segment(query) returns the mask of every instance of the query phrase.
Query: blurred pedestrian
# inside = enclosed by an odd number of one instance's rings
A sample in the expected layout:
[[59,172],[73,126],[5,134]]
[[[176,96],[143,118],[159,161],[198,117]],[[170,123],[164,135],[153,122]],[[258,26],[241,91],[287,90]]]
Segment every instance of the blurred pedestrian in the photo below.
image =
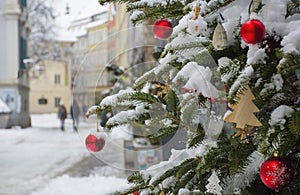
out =
[[67,112],[66,108],[63,103],[63,101],[60,101],[58,111],[57,115],[58,113],[58,117],[60,120],[60,125],[61,125],[60,127],[63,132],[65,128],[64,129],[65,125],[65,120],[67,117]]
[[78,130],[79,122],[80,109],[78,104],[76,100],[74,99],[70,109],[71,116],[73,121],[73,130],[76,131]]

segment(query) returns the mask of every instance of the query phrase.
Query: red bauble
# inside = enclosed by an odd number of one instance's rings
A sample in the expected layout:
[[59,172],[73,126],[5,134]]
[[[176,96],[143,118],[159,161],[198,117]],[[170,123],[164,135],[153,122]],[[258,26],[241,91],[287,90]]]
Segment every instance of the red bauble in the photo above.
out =
[[256,44],[260,42],[264,39],[266,32],[265,26],[264,25],[261,21],[256,19],[252,19],[243,24],[240,31],[240,34],[242,38],[246,43],[251,44]]
[[97,152],[101,151],[104,147],[105,146],[106,138],[103,136],[99,135],[89,134],[86,138],[85,143],[88,150],[92,152]]
[[140,195],[140,192],[134,192],[133,195]]
[[162,20],[156,21],[153,28],[153,32],[157,38],[162,39],[166,39],[170,37],[173,31],[172,24],[169,20],[163,19]]
[[277,157],[272,157],[266,161],[261,165],[260,174],[261,179],[264,184],[269,188],[278,191],[284,188],[289,185],[292,181],[294,173],[293,169],[290,162],[288,160]]

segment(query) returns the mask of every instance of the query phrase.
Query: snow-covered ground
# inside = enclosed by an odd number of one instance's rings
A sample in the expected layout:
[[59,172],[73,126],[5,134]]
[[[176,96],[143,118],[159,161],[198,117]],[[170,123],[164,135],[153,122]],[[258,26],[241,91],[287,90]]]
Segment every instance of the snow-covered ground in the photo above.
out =
[[[72,132],[72,121],[67,118],[66,125],[66,132],[59,131],[59,122],[55,114],[45,114],[43,115],[32,115],[32,127],[27,129],[13,128],[8,130],[0,129],[0,195],[24,195],[28,194],[37,195],[77,195],[93,193],[103,195],[110,194],[118,190],[128,187],[126,180],[122,171],[106,164],[95,158],[86,150],[83,140],[83,136],[87,135],[95,125],[85,122],[81,122],[79,133]],[[109,159],[118,163],[122,163],[122,154],[113,153],[108,150],[102,153]],[[83,162],[89,159],[94,161],[93,170],[89,170],[88,175],[82,175],[80,172],[85,169],[92,169]]]

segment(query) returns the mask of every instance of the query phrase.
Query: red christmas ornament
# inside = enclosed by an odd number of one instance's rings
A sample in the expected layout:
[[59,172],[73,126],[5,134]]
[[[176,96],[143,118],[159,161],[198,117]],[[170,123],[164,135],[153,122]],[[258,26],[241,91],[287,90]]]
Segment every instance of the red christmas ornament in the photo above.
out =
[[133,195],[140,195],[140,192],[134,192]]
[[97,152],[101,151],[104,147],[105,146],[106,138],[104,136],[100,135],[89,134],[86,138],[85,143],[88,150],[92,152]]
[[285,159],[284,159],[277,157],[271,157],[261,165],[260,174],[261,179],[264,184],[269,188],[278,191],[284,188],[289,185],[292,181],[294,173],[293,169],[290,162]]
[[240,31],[240,34],[242,38],[246,43],[251,44],[256,44],[260,42],[264,39],[266,32],[265,26],[264,25],[261,21],[256,19],[252,19],[243,24]]
[[153,32],[157,38],[162,39],[166,39],[170,37],[173,31],[172,24],[169,20],[165,19],[160,20],[156,21],[153,28]]

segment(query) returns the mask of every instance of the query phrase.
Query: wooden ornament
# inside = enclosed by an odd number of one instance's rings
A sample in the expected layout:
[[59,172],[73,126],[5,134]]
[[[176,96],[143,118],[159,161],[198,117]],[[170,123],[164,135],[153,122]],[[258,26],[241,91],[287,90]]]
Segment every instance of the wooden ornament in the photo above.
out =
[[[262,126],[261,122],[258,120],[254,114],[255,112],[259,112],[259,110],[252,101],[255,99],[255,98],[249,86],[246,86],[245,90],[242,90],[237,96],[239,100],[238,100],[237,104],[232,105],[229,107],[233,109],[233,112],[227,115],[224,119],[224,121],[228,122],[235,123],[235,127],[236,129],[240,129],[242,131],[247,131],[253,129],[250,127],[255,127]],[[242,133],[241,131],[241,134],[235,136],[235,137],[241,135]]]
[[214,46],[215,50],[222,50],[226,48],[227,48],[228,43],[227,39],[227,35],[225,30],[222,24],[219,22],[216,27],[213,35],[212,44]]
[[245,143],[249,143],[251,136],[252,138],[255,134],[253,130],[255,128],[251,126],[248,126],[244,129],[236,128],[235,126],[231,127],[237,131],[233,136],[232,134],[232,138],[236,138],[240,136],[240,138],[241,142]]

